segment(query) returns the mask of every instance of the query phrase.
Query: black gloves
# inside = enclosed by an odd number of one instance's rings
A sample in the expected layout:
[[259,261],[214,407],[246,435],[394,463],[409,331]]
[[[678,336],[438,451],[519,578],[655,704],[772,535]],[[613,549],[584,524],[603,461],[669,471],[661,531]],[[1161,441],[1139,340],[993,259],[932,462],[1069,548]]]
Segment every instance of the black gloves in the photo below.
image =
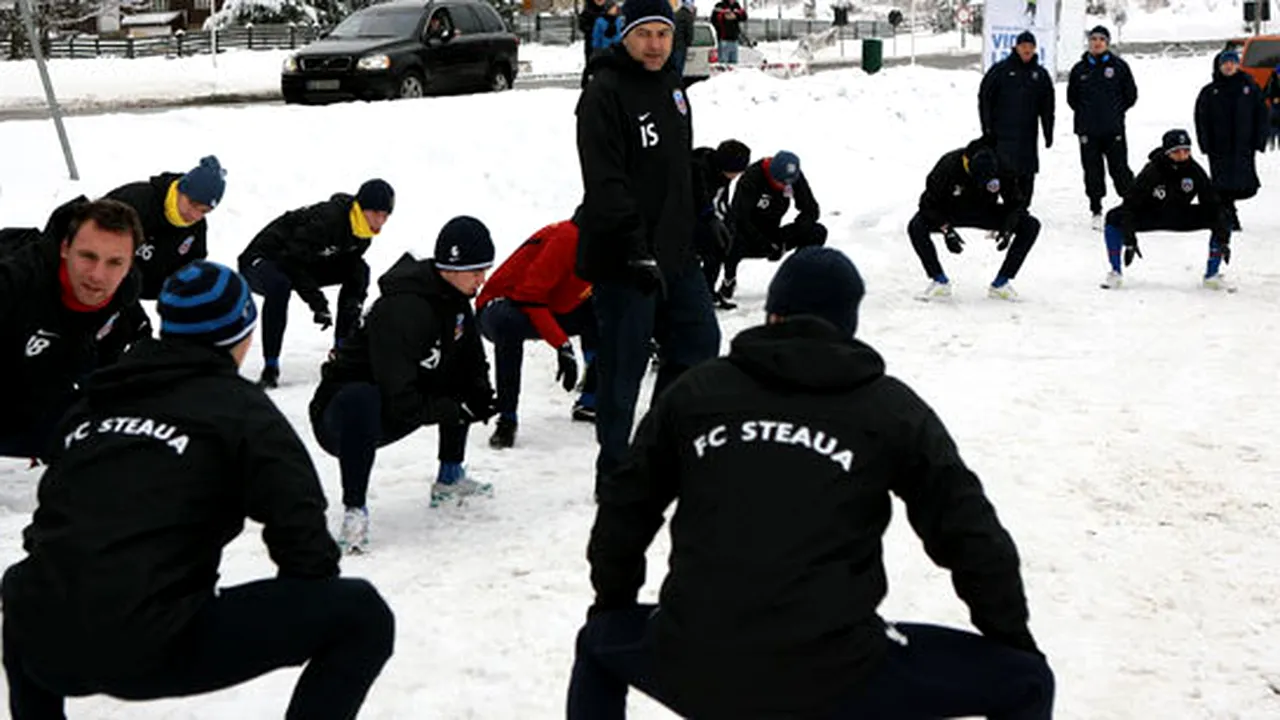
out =
[[1143,257],[1138,245],[1136,233],[1126,232],[1124,238],[1123,262],[1125,267],[1130,266],[1135,257],[1139,258]]
[[1230,237],[1226,236],[1227,237],[1220,237],[1216,239],[1222,258],[1223,263],[1229,264],[1231,256]]
[[496,401],[493,390],[486,386],[476,390],[471,396],[460,401],[461,420],[468,423],[487,423],[490,418],[497,414]]
[[333,318],[332,314],[328,308],[322,308],[314,312],[313,319],[316,324],[320,326],[321,330],[328,330],[333,324]]
[[952,227],[947,227],[944,231],[944,238],[947,249],[954,254],[958,254],[963,251],[964,241],[958,233]]
[[643,294],[648,295],[659,293],[664,296],[666,292],[664,279],[655,259],[651,258],[641,258],[628,261],[627,269],[633,286]]
[[556,379],[561,382],[563,389],[567,392],[572,392],[577,383],[579,372],[577,361],[571,342],[567,341],[557,349],[557,361],[558,365]]

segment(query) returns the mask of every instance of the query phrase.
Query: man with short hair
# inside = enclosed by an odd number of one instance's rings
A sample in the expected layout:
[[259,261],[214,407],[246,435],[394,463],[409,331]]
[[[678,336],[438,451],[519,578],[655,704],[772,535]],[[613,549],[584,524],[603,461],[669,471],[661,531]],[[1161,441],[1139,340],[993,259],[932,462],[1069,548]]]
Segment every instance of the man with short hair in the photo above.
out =
[[192,261],[207,258],[207,215],[217,207],[224,194],[226,173],[215,155],[202,157],[196,167],[184,174],[163,172],[145,181],[131,183],[112,190],[105,196],[131,206],[138,213],[144,236],[137,248],[135,263],[142,280],[141,299],[156,300],[164,282],[172,272]]
[[1118,195],[1123,197],[1134,179],[1128,163],[1125,121],[1126,112],[1136,104],[1137,89],[1130,67],[1110,47],[1110,33],[1106,27],[1099,25],[1090,30],[1088,50],[1070,71],[1066,96],[1067,103],[1074,112],[1074,130],[1079,139],[1081,161],[1084,173],[1084,184],[1095,231],[1102,227],[1102,199],[1106,194],[1104,174],[1104,159]]
[[[625,717],[627,686],[636,687],[686,718],[922,718],[976,716],[1014,720],[1048,720],[1053,714],[1054,678],[1030,631],[1017,549],[940,419],[908,386],[885,373],[884,359],[855,336],[864,283],[849,258],[831,248],[803,248],[784,261],[768,290],[767,323],[737,335],[727,357],[707,362],[681,376],[650,408],[625,463],[602,483],[588,549],[595,599],[578,639],[567,707],[568,720],[616,720]],[[905,502],[910,522],[932,561],[951,572],[953,586],[980,634],[935,625],[888,623],[877,613],[887,591],[881,545],[890,516],[891,494]],[[645,554],[673,501],[670,568],[656,606],[636,602],[645,581]]]
[[43,458],[56,423],[74,400],[86,377],[95,369],[114,363],[130,344],[150,334],[150,322],[138,302],[141,281],[134,267],[135,250],[143,237],[137,214],[128,206],[112,199],[68,203],[50,224],[51,236],[37,233],[0,256],[0,393],[5,399],[6,411],[0,414],[0,456]]
[[1013,52],[992,66],[983,77],[979,91],[979,112],[982,132],[993,144],[1003,166],[1015,175],[1025,202],[1029,208],[1034,192],[1035,175],[1039,172],[1038,147],[1038,125],[1043,129],[1045,148],[1052,148],[1055,117],[1055,92],[1050,74],[1039,64],[1036,38],[1029,30],[1017,35]]
[[669,68],[674,20],[668,0],[626,0],[622,13],[626,21],[620,43],[594,56],[587,72],[591,77],[576,106],[578,148],[584,191],[579,220],[577,275],[593,285],[593,300],[600,331],[596,425],[600,450],[596,465],[598,478],[612,471],[625,453],[629,442],[641,383],[648,365],[648,342],[657,339],[661,364],[654,388],[655,398],[680,372],[718,354],[720,334],[710,294],[694,248],[694,212],[691,164],[692,137],[691,110],[680,79]]
[[[258,316],[246,282],[227,267],[199,260],[175,272],[159,296],[160,340],[144,339],[116,365],[93,374],[84,400],[74,406],[60,425],[50,465],[40,481],[38,506],[23,538],[28,557],[8,570],[3,581],[3,659],[13,720],[64,719],[64,698],[104,694],[129,701],[181,697],[238,685],[278,668],[305,665],[284,717],[290,720],[347,720],[354,717],[393,649],[394,617],[378,593],[367,581],[339,577],[338,552],[326,526],[324,497],[311,459],[289,422],[261,391],[238,375]],[[242,531],[246,518],[259,522],[278,577],[217,589],[222,549]]]
[[[312,309],[314,322],[323,330],[334,327],[334,347],[338,347],[361,316],[370,278],[370,269],[364,258],[373,238],[380,232],[394,209],[395,192],[387,181],[376,178],[363,183],[356,194],[336,193],[328,200],[284,213],[262,229],[238,258],[239,269],[254,292],[264,296],[263,313],[263,347],[264,365],[259,382],[264,388],[276,388],[279,380],[279,363],[291,294],[295,291]],[[336,318],[321,288],[340,284]]]

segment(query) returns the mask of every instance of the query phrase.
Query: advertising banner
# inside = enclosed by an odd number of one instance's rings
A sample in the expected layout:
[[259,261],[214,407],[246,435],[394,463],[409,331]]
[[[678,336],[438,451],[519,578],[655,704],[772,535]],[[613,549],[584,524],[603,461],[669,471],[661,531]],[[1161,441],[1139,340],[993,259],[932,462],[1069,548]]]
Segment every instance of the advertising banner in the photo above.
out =
[[1016,37],[1021,33],[1028,30],[1036,36],[1039,62],[1052,76],[1056,75],[1058,59],[1058,37],[1056,17],[1056,0],[987,0],[984,11],[983,26],[984,39],[983,72],[1012,53]]

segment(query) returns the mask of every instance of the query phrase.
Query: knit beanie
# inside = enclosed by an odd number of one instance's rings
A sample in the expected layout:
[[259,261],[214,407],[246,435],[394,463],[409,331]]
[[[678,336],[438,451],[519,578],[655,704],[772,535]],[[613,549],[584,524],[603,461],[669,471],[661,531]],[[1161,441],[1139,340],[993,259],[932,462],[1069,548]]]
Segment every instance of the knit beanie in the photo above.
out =
[[1218,57],[1218,65],[1220,66],[1228,62],[1240,63],[1240,56],[1238,52],[1234,50],[1229,50],[1221,53]]
[[367,181],[361,185],[356,196],[356,200],[364,210],[387,212],[393,212],[395,199],[395,194],[391,185],[384,180],[375,178]]
[[1035,36],[1030,30],[1024,31],[1017,36],[1015,40],[1015,46],[1025,43],[1029,43],[1034,46],[1038,44]]
[[223,265],[205,260],[197,260],[176,271],[164,283],[156,306],[161,320],[160,337],[174,337],[221,347],[229,347],[239,342],[253,331],[258,316],[256,306],[247,283],[238,273]]
[[722,142],[713,152],[713,162],[717,169],[723,172],[743,172],[750,163],[750,149],[742,142],[731,139]]
[[435,249],[434,258],[437,269],[448,271],[472,271],[492,268],[495,256],[495,250],[489,230],[481,221],[469,216],[458,216],[445,223],[438,236]]
[[793,184],[800,174],[800,162],[798,157],[793,153],[784,150],[778,152],[770,161],[769,173],[774,181],[786,185]]
[[998,176],[998,164],[995,152],[987,148],[982,148],[970,155],[968,168],[971,177],[980,184],[984,185]]
[[865,293],[864,283],[855,266],[845,254],[836,249],[825,247],[805,247],[796,251],[781,264],[769,286],[766,302],[766,312],[785,317],[799,315],[814,315],[828,321],[852,337],[857,331],[859,305]]
[[1100,36],[1110,42],[1111,38],[1109,30],[1105,26],[1099,25],[1089,31],[1089,37]]
[[189,171],[179,181],[177,190],[195,202],[215,209],[222,198],[225,188],[225,178],[226,172],[221,166],[216,156],[210,155],[201,159],[198,166]]
[[1173,129],[1166,132],[1162,137],[1161,148],[1166,154],[1175,150],[1186,149],[1188,150],[1192,148],[1188,131],[1181,129]]
[[674,28],[674,13],[668,0],[625,0],[621,8],[621,14],[625,23],[619,37],[624,37],[638,25],[651,22],[662,22]]

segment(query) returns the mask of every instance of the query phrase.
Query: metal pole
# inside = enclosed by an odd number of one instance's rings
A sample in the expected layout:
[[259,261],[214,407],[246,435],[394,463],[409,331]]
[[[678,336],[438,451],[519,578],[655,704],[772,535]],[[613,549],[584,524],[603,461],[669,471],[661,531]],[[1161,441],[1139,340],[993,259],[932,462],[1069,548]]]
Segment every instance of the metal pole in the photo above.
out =
[[910,46],[911,65],[916,65],[916,58],[915,39],[917,27],[917,5],[916,0],[912,0],[911,5],[911,22],[910,29],[911,37]]
[[71,180],[76,181],[80,179],[63,121],[60,107],[57,100],[47,68],[40,38],[35,20],[35,14],[30,0],[19,0],[20,6],[27,28],[28,37],[41,79],[52,118],[54,122]]
[[211,7],[213,11],[212,20],[210,24],[211,32],[211,51],[213,67],[217,69],[217,56],[218,52],[217,39],[217,21],[218,5],[217,0],[211,0]]

